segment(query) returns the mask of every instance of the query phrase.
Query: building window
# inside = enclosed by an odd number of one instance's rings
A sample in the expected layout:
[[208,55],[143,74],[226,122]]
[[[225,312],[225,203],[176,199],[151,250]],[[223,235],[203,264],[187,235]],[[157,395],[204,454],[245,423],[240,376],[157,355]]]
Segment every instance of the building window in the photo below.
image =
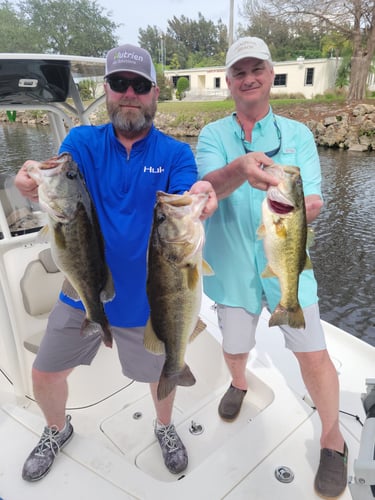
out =
[[286,87],[287,85],[287,74],[276,74],[275,77],[273,86],[275,87],[279,87],[281,86]]
[[216,77],[215,79],[214,77],[214,88],[216,89],[220,89],[221,87],[221,79],[220,77]]
[[314,68],[306,68],[305,79],[305,85],[313,85],[314,79]]

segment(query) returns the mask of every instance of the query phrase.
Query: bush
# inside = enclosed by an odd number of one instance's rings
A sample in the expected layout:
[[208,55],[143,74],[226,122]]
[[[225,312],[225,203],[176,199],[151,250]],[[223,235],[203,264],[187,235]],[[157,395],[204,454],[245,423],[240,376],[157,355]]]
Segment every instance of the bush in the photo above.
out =
[[189,81],[186,77],[181,77],[177,80],[176,89],[176,98],[180,100],[182,100],[185,96],[185,91],[190,88],[188,87],[190,86]]

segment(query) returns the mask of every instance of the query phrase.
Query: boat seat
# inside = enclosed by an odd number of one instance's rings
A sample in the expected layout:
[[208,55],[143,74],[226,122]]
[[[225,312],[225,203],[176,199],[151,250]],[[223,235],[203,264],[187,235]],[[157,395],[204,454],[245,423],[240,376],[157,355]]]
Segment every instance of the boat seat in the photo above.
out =
[[[64,277],[63,273],[59,270],[54,262],[51,254],[51,250],[48,248],[41,251],[38,255],[38,259],[29,262],[20,283],[23,302],[25,310],[28,314],[34,317],[46,318],[54,305],[59,295]],[[38,350],[41,340],[44,334],[44,328],[43,331],[38,332],[27,338],[24,342],[24,347],[35,354]]]

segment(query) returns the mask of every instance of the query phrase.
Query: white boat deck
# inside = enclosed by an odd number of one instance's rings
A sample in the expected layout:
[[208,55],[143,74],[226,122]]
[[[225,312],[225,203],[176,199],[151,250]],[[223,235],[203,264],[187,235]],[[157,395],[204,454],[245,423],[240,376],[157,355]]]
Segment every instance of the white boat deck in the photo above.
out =
[[[149,499],[238,499],[242,498],[300,500],[318,498],[313,491],[312,479],[319,457],[320,422],[316,411],[312,409],[293,356],[282,345],[282,335],[275,329],[268,329],[266,312],[258,333],[258,348],[249,363],[249,389],[239,418],[233,423],[222,422],[217,413],[218,403],[229,382],[228,372],[223,364],[215,315],[210,306],[210,301],[205,297],[201,315],[212,334],[205,332],[189,346],[187,360],[197,379],[196,386],[178,389],[174,413],[176,427],[189,452],[189,467],[180,477],[170,474],[163,465],[159,447],[153,435],[154,410],[147,385],[130,381],[120,374],[116,353],[103,346],[92,367],[79,368],[73,375],[70,385],[72,389],[68,403],[76,435],[58,458],[52,470],[42,481],[30,485],[20,478],[23,461],[38,439],[44,424],[39,411],[34,403],[25,409],[10,400],[8,383],[2,378],[0,396],[8,392],[0,414],[0,465],[0,494],[3,499],[49,499],[53,489],[53,499],[100,499],[105,495],[113,500],[130,498]],[[365,420],[357,388],[372,374],[374,353],[371,347],[328,325],[329,347],[338,369],[342,386],[341,409]],[[342,413],[341,422],[350,453],[349,472],[358,453],[361,426],[354,417]],[[281,484],[275,477],[275,469],[281,465],[291,468],[296,478],[289,484]],[[94,404],[102,394],[99,379],[105,387],[127,387],[103,402]],[[353,349],[361,361],[354,373],[346,367],[353,366]],[[193,422],[204,430],[201,434],[192,434],[189,430]],[[111,364],[119,374],[112,378]],[[351,498],[348,488],[342,500]]]

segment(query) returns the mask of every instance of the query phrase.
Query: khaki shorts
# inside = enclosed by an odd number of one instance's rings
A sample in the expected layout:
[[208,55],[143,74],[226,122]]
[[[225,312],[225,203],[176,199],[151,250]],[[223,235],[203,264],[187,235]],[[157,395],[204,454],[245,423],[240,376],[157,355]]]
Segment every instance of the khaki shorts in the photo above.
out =
[[[34,362],[33,367],[41,371],[52,372],[58,372],[73,368],[80,365],[90,365],[102,343],[101,335],[94,335],[84,338],[80,335],[80,328],[85,316],[85,312],[58,301],[52,311],[49,317],[46,331]],[[143,344],[144,332],[144,327],[122,328],[110,326],[116,343],[123,374],[128,377],[137,381],[150,383],[158,381],[164,362],[165,356],[151,353],[145,349]]]
[[[217,304],[217,313],[219,326],[223,337],[223,350],[229,354],[248,353],[255,345],[255,333],[259,318],[259,315],[252,314],[240,307],[233,307]],[[304,330],[292,328],[284,324],[280,328],[284,335],[285,342],[285,346],[293,352],[312,352],[326,349],[326,345],[324,333],[320,320],[319,307],[317,303],[303,309],[306,326]]]

